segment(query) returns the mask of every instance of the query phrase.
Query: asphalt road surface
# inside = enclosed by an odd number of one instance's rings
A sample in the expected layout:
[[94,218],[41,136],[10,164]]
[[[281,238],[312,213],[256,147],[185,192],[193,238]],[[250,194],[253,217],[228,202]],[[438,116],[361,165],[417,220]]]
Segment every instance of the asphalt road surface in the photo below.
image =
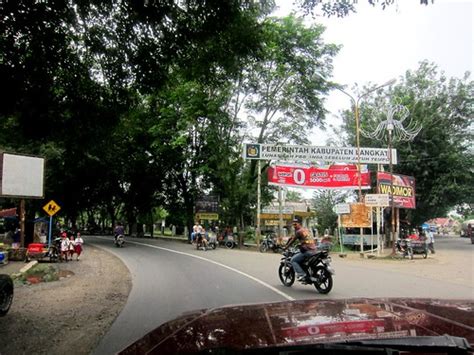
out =
[[128,238],[124,248],[116,248],[113,244],[113,237],[88,237],[87,242],[109,250],[122,259],[132,274],[133,286],[126,306],[96,349],[94,354],[112,354],[122,349],[156,327],[186,312],[202,309],[234,304],[256,303],[305,299],[321,299],[361,297],[405,297],[474,299],[473,268],[474,247],[468,240],[459,238],[438,239],[436,243],[437,253],[425,260],[418,256],[412,261],[389,261],[348,258],[343,259],[333,256],[333,265],[336,270],[333,289],[329,295],[319,295],[313,287],[296,283],[290,289],[281,285],[277,272],[281,255],[269,253],[263,254],[254,251],[219,249],[207,251],[197,251],[191,245],[173,241]]

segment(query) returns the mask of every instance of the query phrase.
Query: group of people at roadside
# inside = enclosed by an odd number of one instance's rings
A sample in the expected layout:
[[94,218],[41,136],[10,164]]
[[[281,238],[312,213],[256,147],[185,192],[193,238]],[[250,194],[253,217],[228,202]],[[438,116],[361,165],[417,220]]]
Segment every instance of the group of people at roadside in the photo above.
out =
[[201,243],[205,245],[208,243],[209,239],[209,235],[205,228],[198,222],[197,221],[193,227],[193,230],[191,234],[191,238],[190,243],[193,244],[197,243]]
[[76,260],[78,260],[83,251],[83,247],[84,241],[79,232],[75,236],[66,232],[61,232],[60,253],[60,261],[66,261],[73,260],[74,253],[76,256]]

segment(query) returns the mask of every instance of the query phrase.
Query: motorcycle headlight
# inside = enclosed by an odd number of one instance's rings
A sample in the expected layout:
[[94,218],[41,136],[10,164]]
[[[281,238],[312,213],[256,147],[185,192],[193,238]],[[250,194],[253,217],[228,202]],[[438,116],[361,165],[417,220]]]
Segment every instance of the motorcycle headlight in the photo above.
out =
[[324,265],[329,265],[332,261],[331,257],[328,256],[328,257],[322,260],[322,263],[326,264]]

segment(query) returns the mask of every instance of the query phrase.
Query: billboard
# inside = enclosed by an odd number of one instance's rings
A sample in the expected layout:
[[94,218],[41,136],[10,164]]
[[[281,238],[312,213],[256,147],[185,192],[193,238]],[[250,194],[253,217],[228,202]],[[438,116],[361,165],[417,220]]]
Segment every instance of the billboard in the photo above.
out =
[[[288,145],[276,144],[261,144],[245,143],[243,149],[243,155],[244,159],[264,160],[291,161],[305,161],[312,162],[317,161],[351,163],[358,163],[359,159],[356,147],[341,147],[319,146]],[[384,148],[370,148],[360,147],[360,163],[367,164],[390,164],[388,150]],[[392,163],[397,165],[397,156],[396,149],[392,149]]]
[[[415,178],[411,176],[401,175],[395,174],[391,175],[390,173],[384,172],[377,172],[377,179],[378,191],[382,194],[387,194],[391,197],[393,192],[394,203],[394,207],[399,208],[412,209],[416,209],[415,186]],[[392,192],[391,180],[391,176],[393,176],[393,190]]]
[[198,198],[195,202],[195,212],[198,213],[217,213],[219,209],[219,198],[218,196],[210,195],[199,196]]
[[350,214],[341,214],[341,223],[343,227],[348,228],[356,228],[371,227],[371,221],[370,217],[371,212],[371,208],[362,203],[354,203],[350,205]]
[[44,177],[45,163],[44,158],[6,153],[0,153],[0,196],[5,197],[40,198],[44,198]]
[[[332,165],[327,168],[276,165],[268,168],[268,184],[275,185],[321,189],[357,189],[359,185],[358,170],[356,165]],[[366,166],[361,166],[361,189],[370,189],[370,174]]]

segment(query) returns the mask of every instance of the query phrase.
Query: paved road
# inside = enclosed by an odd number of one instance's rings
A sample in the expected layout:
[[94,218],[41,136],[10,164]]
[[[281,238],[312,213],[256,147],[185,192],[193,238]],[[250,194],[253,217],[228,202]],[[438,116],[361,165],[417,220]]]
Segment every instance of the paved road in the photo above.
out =
[[474,247],[464,239],[457,238],[436,240],[437,253],[426,260],[419,257],[412,261],[387,261],[352,258],[342,259],[335,257],[333,264],[336,270],[334,290],[328,295],[321,295],[315,292],[314,287],[297,284],[290,288],[282,287],[277,274],[280,256],[272,253],[262,254],[257,252],[221,249],[206,252],[194,250],[190,245],[166,240],[128,239],[125,248],[119,250],[113,246],[111,237],[89,237],[88,241],[107,249],[120,257],[130,270],[133,280],[133,288],[125,308],[97,348],[95,354],[107,354],[116,352],[162,323],[175,318],[184,312],[200,309],[232,304],[280,301],[311,298],[396,297],[474,298],[473,273],[473,257]]

